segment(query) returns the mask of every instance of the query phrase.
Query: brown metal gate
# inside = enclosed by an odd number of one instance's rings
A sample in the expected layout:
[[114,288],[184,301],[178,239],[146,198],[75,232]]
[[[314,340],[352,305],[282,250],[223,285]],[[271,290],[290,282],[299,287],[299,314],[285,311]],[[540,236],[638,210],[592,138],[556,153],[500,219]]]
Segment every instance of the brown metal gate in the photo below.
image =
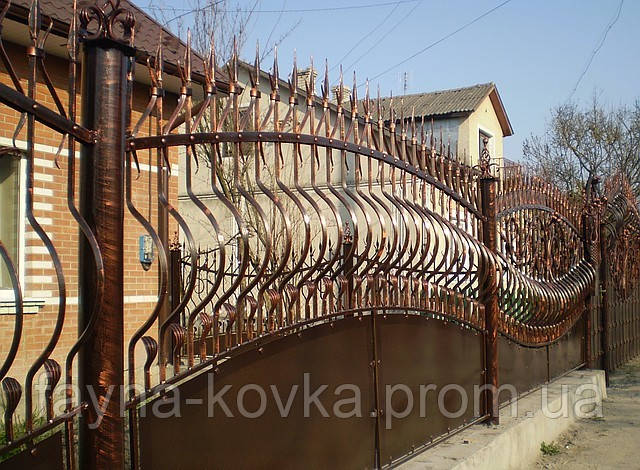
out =
[[[289,81],[279,79],[277,56],[268,75],[258,60],[246,67],[247,82],[241,84],[237,50],[226,67],[228,81],[222,90],[213,47],[205,59],[193,54],[189,42],[169,75],[164,54],[171,52],[160,37],[157,52],[143,56],[134,39],[135,15],[116,0],[73,10],[68,27],[68,58],[52,60],[46,52],[49,31],[60,34],[61,23],[43,13],[37,0],[26,9],[3,2],[0,20],[22,23],[27,50],[0,41],[0,58],[8,84],[0,84],[0,101],[10,109],[8,121],[16,126],[11,146],[0,150],[0,158],[22,158],[26,166],[25,217],[53,274],[48,328],[34,326],[20,273],[20,261],[0,239],[0,259],[14,298],[1,326],[8,339],[0,368],[4,405],[4,441],[0,450],[0,468],[146,468],[389,467],[477,421],[499,422],[500,385],[512,384],[520,394],[584,364],[612,370],[640,352],[639,227],[638,204],[622,175],[610,179],[602,197],[594,181],[588,184],[583,197],[566,194],[520,167],[495,168],[485,140],[477,166],[463,163],[431,126],[391,100],[386,108],[355,80],[349,100],[341,76],[335,101],[331,100],[327,65],[319,94],[312,79],[301,84],[295,60]],[[33,205],[37,195],[35,163],[62,181],[64,220],[79,235],[79,255],[68,253],[68,240],[50,236]],[[134,288],[142,271],[154,275],[152,304],[141,313],[125,306],[125,288]],[[125,241],[133,223],[147,234],[140,238],[140,272],[127,265]],[[49,73],[51,63],[64,64],[66,103]],[[359,412],[343,418],[344,395],[359,390]],[[212,417],[208,417],[212,396],[231,389],[230,418],[214,399]],[[328,389],[305,413],[304,387]],[[24,358],[25,343],[45,329],[43,346]],[[82,65],[82,123],[78,122],[76,81]],[[181,198],[169,182],[176,172],[181,177]],[[146,59],[147,77],[136,82],[135,71]],[[145,81],[145,104],[133,92]],[[40,376],[44,385],[41,400],[33,394]],[[77,316],[73,311],[68,292],[77,293]],[[148,187],[140,176],[143,164],[149,176]],[[142,208],[140,190],[150,195]],[[169,242],[169,226],[176,229],[175,239]]]

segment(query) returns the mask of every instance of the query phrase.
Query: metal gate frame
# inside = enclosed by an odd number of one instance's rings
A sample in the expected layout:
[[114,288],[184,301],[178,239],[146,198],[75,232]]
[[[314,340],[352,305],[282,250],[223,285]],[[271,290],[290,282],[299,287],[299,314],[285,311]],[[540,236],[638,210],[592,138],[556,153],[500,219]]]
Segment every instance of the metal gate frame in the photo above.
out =
[[[622,174],[608,181],[602,198],[592,180],[583,199],[577,201],[521,169],[503,169],[498,178],[486,146],[476,169],[459,162],[440,139],[438,146],[414,117],[398,120],[392,104],[387,126],[379,98],[376,123],[368,87],[360,115],[355,85],[348,112],[341,76],[334,123],[329,117],[329,83],[326,71],[321,98],[316,97],[313,84],[307,84],[304,116],[298,100],[297,67],[294,62],[286,117],[281,119],[277,57],[270,78],[269,104],[264,121],[260,112],[259,59],[251,76],[251,111],[241,115],[236,50],[228,66],[231,81],[228,99],[219,95],[215,86],[216,63],[213,53],[205,59],[204,101],[193,105],[190,43],[179,71],[181,86],[178,107],[165,123],[162,114],[163,46],[149,62],[151,99],[139,123],[131,122],[135,16],[112,0],[74,11],[69,34],[69,101],[65,109],[47,73],[45,46],[50,29],[35,0],[29,18],[28,79],[26,91],[2,45],[0,57],[14,86],[0,85],[0,101],[22,114],[15,136],[26,124],[27,219],[54,263],[58,290],[58,313],[50,341],[28,371],[24,384],[27,436],[14,438],[14,413],[22,398],[23,385],[8,374],[23,336],[24,299],[15,264],[0,240],[0,254],[12,279],[16,311],[12,341],[0,371],[5,399],[6,444],[1,455],[20,452],[1,466],[11,468],[33,459],[34,448],[38,466],[50,458],[72,470],[79,449],[80,468],[123,468],[127,437],[134,469],[139,465],[138,452],[147,436],[139,434],[139,405],[169,387],[187,383],[205,370],[231,367],[235,353],[259,354],[263,343],[293,340],[291,334],[307,334],[305,327],[317,321],[324,328],[363,321],[363,311],[372,311],[370,353],[376,401],[375,466],[391,466],[429,443],[414,430],[391,435],[380,429],[381,387],[392,381],[404,358],[392,345],[410,338],[413,331],[396,332],[417,321],[443,322],[462,331],[462,339],[481,332],[473,372],[481,364],[486,391],[482,420],[499,422],[500,350],[507,340],[520,347],[547,351],[547,379],[577,365],[601,362],[608,372],[640,352],[640,264],[632,262],[640,251],[640,219],[637,202]],[[168,149],[184,148],[189,196],[219,234],[216,218],[190,189],[192,165],[205,145],[214,150],[213,170],[224,146],[232,149],[235,190],[259,216],[268,240],[261,263],[249,263],[249,233],[238,208],[225,195],[219,196],[237,222],[243,253],[229,285],[223,279],[229,254],[218,257],[216,280],[204,299],[189,313],[186,326],[177,321],[193,296],[198,270],[196,251],[189,227],[167,198],[165,181],[170,170]],[[75,158],[68,160],[67,202],[80,231],[80,333],[62,365],[51,358],[65,323],[66,287],[59,253],[33,214],[33,174],[37,122],[61,134],[71,157],[81,144],[80,207],[76,207]],[[166,241],[131,202],[132,166],[143,149],[156,150],[160,203],[178,223],[188,244],[193,269],[182,299],[174,299],[169,312],[164,311],[169,279]],[[124,338],[123,223],[125,207],[149,233],[158,250],[159,292],[157,306],[132,338]],[[291,219],[280,198],[259,179],[266,147],[271,148],[276,182],[301,214],[308,204],[323,219],[311,192],[331,210],[337,237],[322,222],[322,257],[310,255],[309,222],[303,217],[307,238],[299,244],[299,259],[292,255]],[[264,210],[237,175],[247,146],[256,160],[255,177],[266,204],[282,217],[287,235],[281,247],[273,247]],[[313,191],[281,185],[282,146],[296,150],[291,165],[310,165]],[[42,370],[47,376],[47,422],[39,427],[33,423],[33,379]],[[110,388],[136,384],[134,350],[139,342],[146,348],[144,391],[111,395]],[[81,44],[83,49],[83,123],[76,122],[76,88]],[[344,174],[351,157],[356,166],[354,188],[332,185],[333,171]],[[67,391],[64,414],[53,416],[52,393],[62,377]],[[90,406],[89,385],[98,402],[107,404],[100,427],[87,426],[98,412]],[[36,100],[38,77],[46,87],[56,107],[52,110]],[[157,135],[138,138],[137,132],[156,110]],[[76,358],[83,395],[74,401],[71,392]],[[382,174],[380,196],[371,190],[374,166]],[[374,243],[370,222],[391,227]],[[317,186],[314,175],[322,168],[326,173],[326,187]],[[208,132],[195,132],[207,112],[211,127]],[[158,357],[159,381],[153,385],[150,370]],[[467,426],[476,420],[466,416],[446,427]],[[127,408],[130,428],[127,434],[120,408]],[[427,362],[423,341],[413,341]],[[147,333],[158,322],[158,340]],[[405,238],[391,214],[399,214]],[[6,2],[0,11],[0,23],[10,7]],[[434,245],[431,238],[446,241],[445,248]],[[391,451],[384,445],[401,435]],[[552,367],[551,355],[565,363]],[[304,160],[300,148],[308,149],[311,157]],[[420,330],[427,337],[438,330]],[[292,133],[282,129],[290,121]]]

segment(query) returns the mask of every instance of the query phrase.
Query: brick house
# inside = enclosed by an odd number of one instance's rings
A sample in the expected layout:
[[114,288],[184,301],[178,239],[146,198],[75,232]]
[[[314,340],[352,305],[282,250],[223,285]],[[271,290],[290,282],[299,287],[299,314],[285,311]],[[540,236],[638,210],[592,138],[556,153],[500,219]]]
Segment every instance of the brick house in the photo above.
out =
[[[13,136],[20,117],[19,112],[0,104],[0,237],[17,265],[25,303],[24,328],[30,335],[24,335],[15,361],[9,374],[21,380],[25,371],[49,341],[57,317],[59,294],[57,280],[52,261],[46,249],[25,218],[25,162],[21,152],[26,148],[26,127],[17,135],[14,146]],[[67,152],[65,146],[55,162],[62,135],[42,125],[36,124],[34,179],[34,215],[50,237],[60,257],[66,284],[66,314],[62,335],[51,357],[62,364],[70,347],[78,337],[78,247],[79,229],[67,207]],[[120,6],[132,10],[136,17],[136,77],[133,87],[133,103],[132,122],[137,122],[149,99],[149,84],[146,59],[155,53],[160,37],[164,45],[165,71],[165,117],[170,115],[176,104],[179,81],[176,76],[178,60],[183,56],[186,45],[134,5],[124,0]],[[147,232],[125,210],[125,299],[125,342],[149,316],[156,302],[158,290],[157,262],[146,271],[139,260],[139,238]],[[52,32],[47,42],[45,63],[59,97],[66,107],[69,60],[65,46],[73,10],[71,0],[40,0],[44,26],[52,21]],[[9,7],[2,32],[2,41],[10,61],[25,87],[28,70],[26,48],[29,43],[27,21],[31,0],[14,0]],[[133,184],[132,200],[137,207],[167,239],[175,230],[174,223],[162,223],[158,216],[156,155],[150,153],[140,154],[140,174]],[[11,341],[15,311],[15,303],[7,270],[0,260],[0,357],[4,357]],[[170,155],[172,170],[168,183],[170,201],[177,200],[179,166],[176,152]],[[46,87],[39,77],[36,94],[37,102],[55,110],[55,105]],[[204,82],[202,61],[196,56],[193,69],[194,95],[203,92],[196,85]],[[4,64],[0,64],[0,82],[8,86],[13,86]],[[82,98],[78,82],[78,122],[81,122]],[[151,127],[145,125],[138,135],[147,134]],[[229,86],[221,80],[216,86],[223,90]],[[78,2],[78,8],[93,3],[85,0]],[[76,206],[78,202],[78,174],[76,174]],[[150,334],[156,334],[158,328],[152,328]],[[81,158],[78,151],[74,158]]]

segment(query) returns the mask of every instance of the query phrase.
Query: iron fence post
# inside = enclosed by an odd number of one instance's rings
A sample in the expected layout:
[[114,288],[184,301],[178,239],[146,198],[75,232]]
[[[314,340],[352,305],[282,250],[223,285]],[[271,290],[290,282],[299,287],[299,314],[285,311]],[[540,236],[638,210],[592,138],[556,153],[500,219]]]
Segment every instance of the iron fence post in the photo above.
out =
[[608,259],[606,247],[608,241],[605,237],[606,230],[605,223],[600,223],[599,229],[600,251],[599,276],[600,304],[601,337],[602,357],[602,363],[605,373],[606,385],[609,386],[609,374],[610,370],[609,355],[609,323],[608,294],[607,290],[608,284]]
[[[84,54],[82,70],[83,122],[85,126],[98,132],[97,144],[83,147],[80,174],[80,197],[81,213],[93,230],[103,257],[105,281],[104,301],[99,310],[92,336],[87,342],[80,355],[79,376],[82,400],[90,405],[80,424],[80,468],[95,469],[124,468],[124,420],[121,412],[124,378],[124,255],[124,177],[124,161],[127,97],[127,77],[129,58],[134,52],[129,44],[135,21],[131,13],[107,5],[101,7],[90,7],[79,12],[84,48]],[[96,284],[95,267],[91,250],[84,238],[80,236],[79,293],[79,324],[81,332],[89,321],[95,304]],[[116,19],[122,26],[125,36],[113,37],[111,25]],[[94,22],[98,23],[97,32],[88,32],[86,27]],[[101,407],[98,414],[95,403]]]
[[[485,309],[485,336],[486,368],[484,381],[487,410],[491,424],[499,424],[499,416],[498,389],[499,384],[498,369],[498,327],[499,315],[498,292],[498,280],[496,267],[485,259],[484,269],[488,269],[486,285],[481,286],[481,296]],[[482,171],[480,182],[483,221],[482,226],[482,240],[487,249],[494,254],[497,250],[496,190],[498,179],[490,173],[490,157],[487,147],[488,139],[485,138],[480,164]]]
[[[598,190],[599,178],[593,177],[587,184],[585,195],[584,208],[582,215],[582,227],[583,247],[585,260],[590,263],[596,268],[599,266],[600,253],[599,244],[599,229],[597,223],[598,219],[597,215],[598,207],[597,194]],[[594,336],[593,313],[594,302],[596,302],[598,292],[599,276],[595,276],[593,284],[585,300],[585,312],[584,316],[585,322],[584,328],[585,340],[585,363],[587,368],[593,368],[593,356],[592,345]]]

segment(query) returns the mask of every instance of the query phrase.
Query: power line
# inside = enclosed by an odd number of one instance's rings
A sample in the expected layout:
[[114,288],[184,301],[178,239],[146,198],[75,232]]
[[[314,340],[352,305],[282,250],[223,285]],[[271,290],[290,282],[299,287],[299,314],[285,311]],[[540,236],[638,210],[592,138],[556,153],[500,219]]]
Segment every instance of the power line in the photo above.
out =
[[[394,1],[356,5],[333,7],[312,8],[290,9],[286,9],[282,10],[278,9],[257,10],[243,9],[217,10],[221,12],[236,13],[292,13],[321,12],[336,11],[359,9],[377,8],[399,4],[417,3],[421,0],[401,0],[399,1]],[[180,8],[162,7],[149,5],[148,8],[157,10],[174,11],[180,11],[188,13],[195,13],[211,6],[207,5],[201,8],[195,8],[191,9],[187,8]]]
[[369,80],[377,79],[394,69],[402,65],[420,55],[444,41],[446,40],[482,19],[503,6],[511,2],[513,0],[506,0],[465,24],[452,32],[433,42],[417,52],[405,59],[386,69]]
[[354,66],[363,58],[367,55],[373,50],[390,34],[401,24],[415,11],[422,1],[420,0],[413,8],[396,23],[383,35],[368,49],[362,54],[353,62],[347,67],[347,70],[352,68]]
[[270,32],[266,42],[265,41],[265,45],[268,47],[269,41],[270,43],[271,38],[282,18],[286,4],[286,0],[283,0],[282,8],[279,15]]
[[380,28],[381,28],[384,23],[386,23],[395,12],[402,2],[398,1],[395,5],[391,12],[386,15],[380,23],[379,23],[367,33],[338,60],[333,67],[330,68],[329,73],[335,69],[361,44]]
[[567,100],[568,101],[572,98],[576,91],[579,85],[586,74],[592,63],[595,57],[602,47],[603,46],[609,32],[618,20],[620,18],[624,0],[621,0],[616,13],[615,17],[611,20],[607,26],[604,31],[601,39],[597,46],[593,51],[584,69],[575,84]]

